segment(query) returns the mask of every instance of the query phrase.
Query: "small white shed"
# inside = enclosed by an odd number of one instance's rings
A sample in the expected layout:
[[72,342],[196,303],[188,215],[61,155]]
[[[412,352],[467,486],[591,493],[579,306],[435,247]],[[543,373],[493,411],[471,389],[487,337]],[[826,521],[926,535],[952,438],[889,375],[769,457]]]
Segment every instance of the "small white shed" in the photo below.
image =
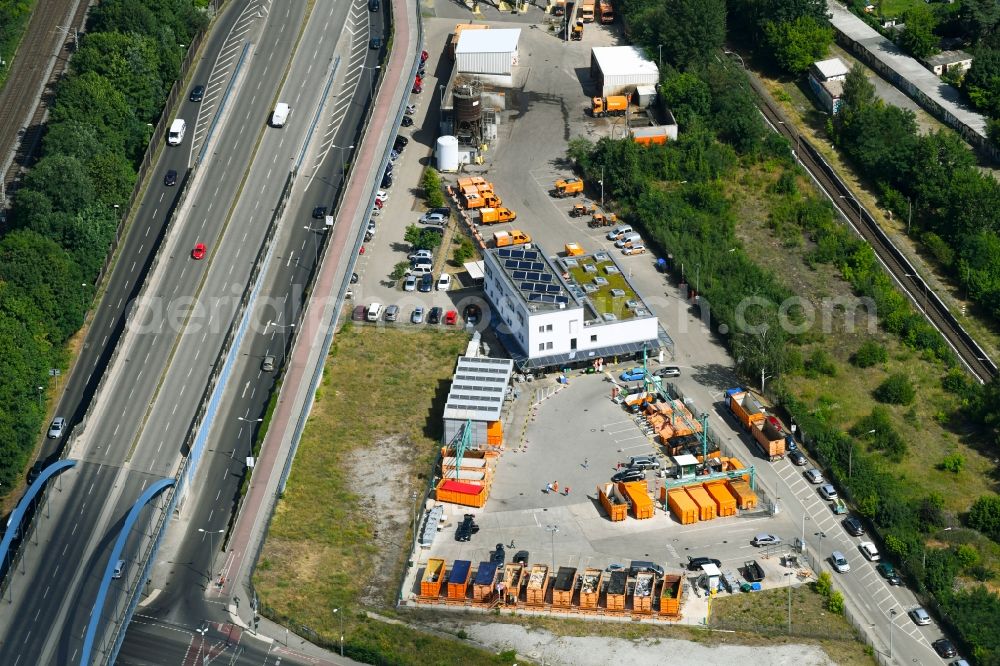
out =
[[521,29],[490,29],[488,30],[469,30],[461,32],[456,50],[457,71],[462,73],[511,76],[514,67],[518,64],[518,45]]
[[641,48],[633,46],[617,46],[613,47],[593,47],[591,59],[591,75],[604,97],[611,95],[630,94],[639,86],[657,85],[659,81],[659,71],[657,65],[646,57]]

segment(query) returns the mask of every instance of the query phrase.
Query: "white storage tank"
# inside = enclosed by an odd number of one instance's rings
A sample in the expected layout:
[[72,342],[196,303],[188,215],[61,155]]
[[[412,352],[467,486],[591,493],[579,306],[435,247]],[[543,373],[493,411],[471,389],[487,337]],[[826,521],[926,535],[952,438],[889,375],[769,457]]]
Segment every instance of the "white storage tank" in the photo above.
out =
[[454,172],[458,170],[459,162],[458,139],[454,136],[447,135],[439,137],[436,150],[438,170],[442,172]]

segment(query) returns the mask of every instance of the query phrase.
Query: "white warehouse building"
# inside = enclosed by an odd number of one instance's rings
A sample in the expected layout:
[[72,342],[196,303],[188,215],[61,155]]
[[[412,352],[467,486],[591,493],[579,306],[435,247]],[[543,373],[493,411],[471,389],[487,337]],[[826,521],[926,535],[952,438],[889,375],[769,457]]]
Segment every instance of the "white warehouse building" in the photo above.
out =
[[488,30],[466,30],[461,32],[455,51],[456,61],[456,71],[461,74],[473,74],[485,81],[499,85],[512,85],[514,68],[518,65],[518,45],[521,29],[490,29]]
[[484,292],[492,308],[490,320],[499,338],[521,371],[590,365],[601,359],[608,362],[640,356],[644,349],[650,354],[672,346],[672,342],[609,253],[550,259],[537,247],[486,249],[484,256]]
[[591,57],[591,76],[600,90],[600,96],[605,97],[613,95],[630,95],[643,86],[656,86],[659,82],[659,71],[656,64],[646,58],[641,48],[633,46],[616,46],[614,47],[593,47]]

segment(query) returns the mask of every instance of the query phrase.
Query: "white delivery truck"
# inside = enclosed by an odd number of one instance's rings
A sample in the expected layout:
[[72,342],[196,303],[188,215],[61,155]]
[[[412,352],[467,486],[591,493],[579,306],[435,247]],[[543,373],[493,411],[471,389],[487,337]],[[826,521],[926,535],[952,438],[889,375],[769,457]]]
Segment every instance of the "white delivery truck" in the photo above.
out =
[[288,103],[278,103],[276,104],[271,117],[271,126],[278,128],[283,127],[287,120],[290,110]]
[[177,117],[172,123],[168,131],[167,140],[168,145],[180,145],[184,138],[186,130],[186,121]]

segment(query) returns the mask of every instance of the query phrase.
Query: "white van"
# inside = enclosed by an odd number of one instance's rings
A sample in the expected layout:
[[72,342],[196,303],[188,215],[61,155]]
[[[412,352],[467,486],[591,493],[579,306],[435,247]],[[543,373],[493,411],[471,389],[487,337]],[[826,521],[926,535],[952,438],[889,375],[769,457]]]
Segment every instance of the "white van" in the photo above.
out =
[[186,130],[186,121],[177,117],[172,123],[168,131],[167,140],[167,144],[176,146],[181,144],[184,138]]
[[275,107],[272,114],[270,123],[272,127],[279,128],[284,126],[287,120],[290,110],[290,108],[287,103],[282,103],[278,102]]
[[629,225],[620,225],[609,231],[606,236],[607,240],[616,240],[622,236],[633,232],[633,228]]
[[615,247],[620,248],[624,248],[635,243],[641,242],[641,238],[638,233],[631,232],[633,233],[627,233],[620,237],[615,243]]
[[366,313],[366,317],[367,321],[371,322],[375,322],[379,320],[382,310],[382,306],[379,302],[374,302],[369,305]]

